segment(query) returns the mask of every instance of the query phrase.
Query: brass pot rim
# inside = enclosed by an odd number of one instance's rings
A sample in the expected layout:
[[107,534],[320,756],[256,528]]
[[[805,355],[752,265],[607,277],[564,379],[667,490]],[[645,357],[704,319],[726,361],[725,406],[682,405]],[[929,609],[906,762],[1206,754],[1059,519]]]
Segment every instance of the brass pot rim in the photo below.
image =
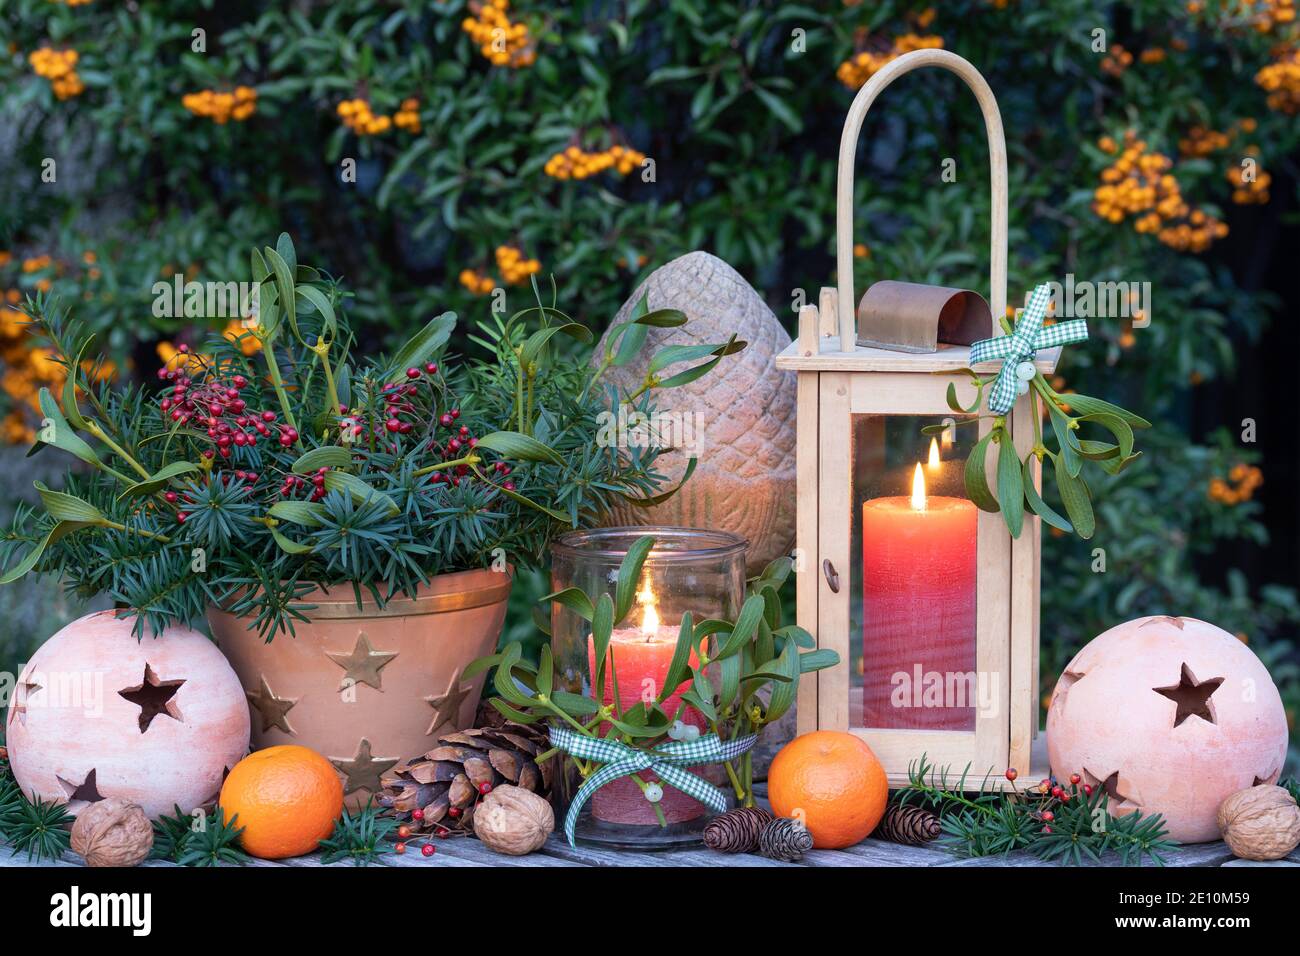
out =
[[[344,582],[330,586],[329,590],[321,586],[303,595],[295,603],[312,608],[304,612],[310,621],[423,615],[452,612],[493,605],[507,600],[512,586],[514,568],[509,566],[502,572],[486,569],[473,569],[436,575],[429,580],[438,589],[432,593],[419,593],[414,598],[398,593],[380,607],[367,590],[362,590],[362,604],[358,605],[350,583]],[[214,605],[211,612],[238,618],[247,616],[234,614],[225,608]],[[455,578],[481,579],[460,588],[455,587]]]

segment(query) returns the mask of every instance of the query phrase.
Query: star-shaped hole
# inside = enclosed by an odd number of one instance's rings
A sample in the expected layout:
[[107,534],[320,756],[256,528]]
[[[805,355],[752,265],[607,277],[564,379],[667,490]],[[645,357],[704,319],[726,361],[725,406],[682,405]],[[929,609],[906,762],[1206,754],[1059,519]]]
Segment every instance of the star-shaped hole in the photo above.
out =
[[163,714],[175,720],[181,720],[181,714],[173,698],[186,680],[176,680],[160,681],[150,666],[146,663],[141,684],[117,691],[120,696],[141,708],[139,723],[141,733],[145,733],[157,715]]
[[90,804],[104,799],[103,795],[98,792],[96,778],[97,772],[95,768],[91,768],[85,776],[82,782],[78,783],[56,776],[60,786],[64,789],[69,810],[76,812]]
[[1214,709],[1210,697],[1220,686],[1225,678],[1221,677],[1198,681],[1188,665],[1184,662],[1181,667],[1180,679],[1177,684],[1166,687],[1158,687],[1153,690],[1175,702],[1176,708],[1173,726],[1176,728],[1190,717],[1198,717],[1211,724],[1215,723]]
[[1102,788],[1107,794],[1111,808],[1121,804],[1130,807],[1136,807],[1142,805],[1136,791],[1132,791],[1127,780],[1121,783],[1119,770],[1116,770],[1104,776],[1093,772],[1085,767],[1083,773],[1086,782],[1095,789]]
[[1166,615],[1162,616],[1153,617],[1141,625],[1141,627],[1151,626],[1155,624],[1166,623],[1174,626],[1180,630],[1183,630],[1185,625],[1184,619],[1180,617]]
[[24,726],[26,725],[27,713],[27,704],[32,694],[42,689],[42,686],[28,679],[24,679],[16,686],[12,706],[9,717],[10,724],[16,719]]

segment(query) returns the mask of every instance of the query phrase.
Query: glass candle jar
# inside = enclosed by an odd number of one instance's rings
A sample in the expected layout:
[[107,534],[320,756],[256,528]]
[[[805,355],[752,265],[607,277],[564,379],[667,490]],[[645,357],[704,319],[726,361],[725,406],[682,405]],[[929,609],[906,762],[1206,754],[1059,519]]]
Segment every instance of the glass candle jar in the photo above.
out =
[[[679,637],[681,619],[688,611],[695,623],[708,619],[735,620],[744,598],[746,540],[726,532],[674,527],[600,528],[566,534],[552,544],[552,590],[577,587],[596,600],[602,592],[614,595],[619,568],[630,546],[642,536],[652,536],[656,541],[644,563],[635,600],[629,613],[615,625],[606,658],[604,688],[592,687],[595,658],[590,623],[557,602],[550,611],[556,687],[615,706],[619,713],[644,700],[654,701],[659,696]],[[647,800],[647,784],[660,784],[656,776],[647,770],[635,778],[619,778],[597,790],[582,810],[575,837],[584,842],[625,848],[656,849],[698,843],[710,811],[703,804],[666,784],[648,789],[663,792],[659,801]],[[669,717],[708,734],[710,729],[702,714],[680,700],[688,682],[671,692],[659,705]],[[582,779],[570,766],[559,789],[563,813]],[[720,764],[690,768],[691,772],[717,784],[727,778]]]

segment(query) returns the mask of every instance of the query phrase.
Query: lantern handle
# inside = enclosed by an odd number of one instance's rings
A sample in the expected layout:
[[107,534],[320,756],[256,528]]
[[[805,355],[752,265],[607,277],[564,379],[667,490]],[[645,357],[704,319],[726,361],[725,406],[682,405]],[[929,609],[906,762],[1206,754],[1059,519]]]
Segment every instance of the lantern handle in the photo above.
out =
[[856,346],[856,302],[853,292],[853,201],[854,171],[857,143],[866,113],[882,91],[899,77],[920,67],[939,66],[960,76],[974,93],[983,114],[990,156],[991,198],[990,302],[994,335],[1001,334],[1000,319],[1006,312],[1008,200],[1006,148],[1002,121],[994,94],[984,78],[970,62],[958,55],[942,49],[925,49],[907,53],[893,60],[872,75],[857,93],[849,109],[842,132],[837,170],[837,254],[838,324],[842,351],[851,352]]

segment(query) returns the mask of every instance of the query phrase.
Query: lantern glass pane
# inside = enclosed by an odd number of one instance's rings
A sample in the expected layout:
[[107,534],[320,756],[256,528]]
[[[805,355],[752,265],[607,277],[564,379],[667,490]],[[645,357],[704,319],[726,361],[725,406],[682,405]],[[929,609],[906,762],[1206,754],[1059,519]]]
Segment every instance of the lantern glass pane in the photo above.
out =
[[[963,463],[978,439],[978,426],[965,416],[859,414],[852,416],[852,522],[850,591],[850,727],[974,732],[978,693],[976,662],[977,616],[977,509],[964,490]],[[923,426],[968,421],[948,427],[939,435],[923,434]]]

